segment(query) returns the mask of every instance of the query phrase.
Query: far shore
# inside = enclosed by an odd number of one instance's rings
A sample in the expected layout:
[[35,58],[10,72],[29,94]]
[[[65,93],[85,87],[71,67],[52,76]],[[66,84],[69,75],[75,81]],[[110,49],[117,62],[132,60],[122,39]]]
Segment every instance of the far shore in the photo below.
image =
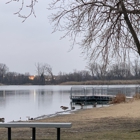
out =
[[140,84],[140,80],[92,80],[90,81],[83,81],[77,82],[73,81],[61,83],[60,85],[139,85]]
[[[55,85],[140,85],[140,80],[90,80],[86,81],[71,81],[65,82],[58,84],[52,84]],[[26,83],[26,84],[23,85],[26,86],[26,85],[29,86],[34,85],[30,83]],[[5,86],[5,84],[0,83],[0,86]]]

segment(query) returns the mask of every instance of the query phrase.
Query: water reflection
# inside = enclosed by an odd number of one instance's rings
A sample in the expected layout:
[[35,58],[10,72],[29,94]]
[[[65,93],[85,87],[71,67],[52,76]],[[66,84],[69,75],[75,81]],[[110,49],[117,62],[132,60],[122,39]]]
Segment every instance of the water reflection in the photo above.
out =
[[45,106],[47,110],[47,106],[48,107],[52,106],[53,95],[53,91],[41,90],[40,90],[36,91],[36,92],[38,96],[37,98],[38,100],[38,108],[40,108],[41,110],[42,106]]
[[34,118],[35,117],[45,114],[49,114],[54,113],[61,110],[60,106],[63,105],[70,107],[70,102],[69,95],[70,87],[66,88],[65,86],[64,90],[62,87],[55,86],[57,87],[52,86],[54,87],[43,86],[45,87],[37,86],[28,86],[28,90],[25,86],[20,89],[19,90],[19,86],[13,86],[16,88],[11,87],[11,90],[9,87],[2,90],[0,90],[0,118],[4,117],[6,121],[7,122],[12,121],[22,120],[26,120],[29,116]]
[[[60,106],[65,106],[71,109],[71,107],[75,106],[76,109],[80,109],[82,107],[79,105],[71,104],[70,95],[71,86],[0,86],[0,118],[5,118],[5,120],[6,122],[18,120],[27,120],[27,117],[34,118],[38,116],[45,115],[53,114],[54,113],[63,111],[61,107],[60,109]],[[83,108],[87,108],[86,104]],[[127,94],[127,89],[126,92]]]

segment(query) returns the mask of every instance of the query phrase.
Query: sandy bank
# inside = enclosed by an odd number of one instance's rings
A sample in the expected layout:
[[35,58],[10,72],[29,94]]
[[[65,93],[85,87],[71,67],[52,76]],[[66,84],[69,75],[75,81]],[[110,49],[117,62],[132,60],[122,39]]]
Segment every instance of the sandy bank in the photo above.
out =
[[113,117],[114,118],[120,117],[135,118],[140,118],[140,100],[136,100],[131,102],[126,103],[114,104],[116,105],[111,105],[108,107],[104,107],[104,106],[100,108],[83,109],[80,110],[72,113],[73,114],[59,115],[51,118],[47,118],[39,121],[56,121],[68,122],[81,121],[92,120],[96,118],[96,119],[107,118]]
[[[122,140],[126,139],[135,140],[139,139],[140,135],[139,131],[140,129],[140,100],[136,100],[131,102],[112,105],[108,107],[95,108],[89,109],[82,109],[78,111],[76,111],[71,114],[63,115],[59,115],[57,116],[44,119],[37,121],[46,122],[72,122],[72,128],[68,129],[63,129],[61,130],[61,134],[62,140]],[[56,129],[49,129],[45,128],[47,129],[37,129],[37,140],[55,140],[56,138]],[[26,140],[30,139],[31,135],[31,131],[28,127],[28,129],[22,129],[18,128],[20,129],[14,129],[12,134],[13,140],[20,140],[26,139]],[[0,139],[3,140],[6,138],[7,134],[6,135],[6,130],[0,129]]]

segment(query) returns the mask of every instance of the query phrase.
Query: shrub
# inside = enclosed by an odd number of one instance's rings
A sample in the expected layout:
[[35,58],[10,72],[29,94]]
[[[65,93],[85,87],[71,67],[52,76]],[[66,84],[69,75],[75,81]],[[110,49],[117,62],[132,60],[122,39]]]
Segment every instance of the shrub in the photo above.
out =
[[133,98],[138,99],[140,99],[140,93],[135,93],[133,96]]
[[120,93],[116,94],[116,97],[112,99],[114,100],[111,101],[112,104],[121,103],[126,101],[126,96],[124,94]]

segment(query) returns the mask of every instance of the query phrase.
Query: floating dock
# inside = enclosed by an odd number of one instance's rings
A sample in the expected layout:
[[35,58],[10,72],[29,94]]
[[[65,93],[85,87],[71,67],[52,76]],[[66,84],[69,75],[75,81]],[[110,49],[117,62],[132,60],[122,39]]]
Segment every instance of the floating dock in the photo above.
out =
[[91,102],[104,101],[110,101],[115,97],[113,96],[101,95],[97,95],[87,96],[89,95],[86,96],[82,95],[84,96],[80,95],[74,95],[76,96],[71,96],[71,97],[72,102],[85,102],[83,101],[87,102]]
[[87,88],[83,87],[72,87],[71,90],[70,98],[72,102],[78,103],[79,102],[99,102],[103,101],[104,102],[108,102],[112,100],[115,96],[113,95],[105,95],[104,93],[104,95],[101,93],[96,94],[94,91],[94,88],[92,87],[85,87]]

